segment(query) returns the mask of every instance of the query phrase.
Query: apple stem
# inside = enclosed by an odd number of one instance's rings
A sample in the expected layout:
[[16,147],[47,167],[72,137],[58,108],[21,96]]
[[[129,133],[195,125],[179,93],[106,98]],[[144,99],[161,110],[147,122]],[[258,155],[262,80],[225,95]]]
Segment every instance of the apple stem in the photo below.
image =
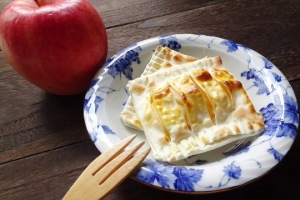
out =
[[41,7],[40,2],[39,4],[38,0],[34,0],[39,7]]

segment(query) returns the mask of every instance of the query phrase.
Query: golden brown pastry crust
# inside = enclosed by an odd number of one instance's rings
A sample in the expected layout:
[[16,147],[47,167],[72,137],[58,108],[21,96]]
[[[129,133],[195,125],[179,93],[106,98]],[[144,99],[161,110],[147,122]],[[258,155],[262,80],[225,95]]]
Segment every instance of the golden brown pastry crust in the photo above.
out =
[[212,58],[208,57],[185,65],[173,67],[171,69],[140,77],[128,83],[130,93],[137,113],[154,154],[154,157],[160,160],[169,162],[185,158],[194,154],[201,153],[217,148],[235,140],[255,135],[261,132],[264,127],[262,115],[255,111],[254,107],[240,81],[236,80],[224,67],[220,57],[218,56]]

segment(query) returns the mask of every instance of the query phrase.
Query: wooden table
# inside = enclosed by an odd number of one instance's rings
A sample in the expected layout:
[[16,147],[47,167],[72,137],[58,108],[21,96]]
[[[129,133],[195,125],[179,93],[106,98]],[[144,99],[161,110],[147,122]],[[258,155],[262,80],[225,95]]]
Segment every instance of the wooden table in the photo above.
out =
[[[57,96],[46,92],[29,83],[15,72],[4,58],[3,52],[0,51],[0,200],[8,200],[61,199],[68,189],[87,165],[100,153],[88,137],[83,118],[83,104],[84,94],[73,96]],[[246,1],[234,0],[230,1],[218,0],[205,1],[189,0],[125,0],[121,1],[113,0],[90,0],[102,17],[107,29],[109,48],[108,57],[132,43],[163,34],[184,33],[204,34],[229,39],[247,46],[262,54],[274,63],[289,80],[299,101],[300,97],[300,0]],[[289,152],[279,164],[270,172],[258,180],[242,187],[221,193],[201,195],[187,195],[168,192],[149,187],[129,178],[109,194],[105,199],[127,200],[136,199],[162,200],[173,199],[300,199],[300,140],[298,136]],[[10,0],[0,0],[0,11],[7,5]]]

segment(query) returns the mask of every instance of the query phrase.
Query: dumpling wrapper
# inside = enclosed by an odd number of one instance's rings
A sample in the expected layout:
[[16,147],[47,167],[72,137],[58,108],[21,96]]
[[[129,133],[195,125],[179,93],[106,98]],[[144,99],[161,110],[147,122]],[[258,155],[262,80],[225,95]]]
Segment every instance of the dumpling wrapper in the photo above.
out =
[[[159,71],[153,74],[140,77],[128,83],[129,91],[131,95],[135,109],[153,153],[154,158],[162,161],[169,162],[180,160],[190,156],[212,150],[236,140],[256,135],[260,133],[264,129],[263,118],[261,114],[255,111],[254,107],[246,92],[243,88],[241,82],[237,80],[226,70],[222,64],[221,58],[219,56],[211,58],[206,58],[180,66],[174,67],[166,71]],[[223,115],[225,112],[226,116],[219,117],[218,115]],[[213,87],[219,91],[209,91],[214,89]],[[209,83],[207,87],[205,83]]]
[[[197,60],[197,58],[182,54],[167,47],[159,46],[158,46],[152,56],[144,71],[141,76],[149,75],[158,71],[169,69],[172,67],[188,63],[193,62]],[[133,103],[131,99],[130,95],[126,103],[122,112],[121,113],[121,119],[124,124],[129,127],[132,128],[143,131],[143,129],[139,119],[135,111],[135,109]]]

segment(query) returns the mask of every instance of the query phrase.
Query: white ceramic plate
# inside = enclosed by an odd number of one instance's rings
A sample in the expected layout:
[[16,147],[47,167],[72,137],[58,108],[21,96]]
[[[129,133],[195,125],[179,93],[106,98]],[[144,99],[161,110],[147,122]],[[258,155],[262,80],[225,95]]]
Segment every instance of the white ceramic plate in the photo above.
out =
[[143,165],[133,177],[145,183],[173,191],[194,193],[213,192],[229,189],[233,187],[242,185],[261,176],[280,162],[290,148],[296,136],[299,121],[297,100],[290,84],[281,72],[266,58],[254,51],[242,45],[224,39],[202,35],[181,34],[162,36],[139,42],[121,51],[108,60],[103,67],[95,76],[85,97],[84,108],[84,118],[89,135],[101,153],[120,140],[132,134],[137,133],[136,142],[146,139],[143,132],[125,127],[120,119],[120,114],[128,97],[126,85],[129,79],[139,77],[150,59],[152,54],[158,45],[165,45],[182,53],[199,58],[206,56],[221,56],[224,65],[235,77],[241,81],[257,111],[262,112],[266,128],[259,136],[242,141],[238,141],[209,152],[197,155],[173,164],[162,163],[154,160],[150,154],[144,161]]

